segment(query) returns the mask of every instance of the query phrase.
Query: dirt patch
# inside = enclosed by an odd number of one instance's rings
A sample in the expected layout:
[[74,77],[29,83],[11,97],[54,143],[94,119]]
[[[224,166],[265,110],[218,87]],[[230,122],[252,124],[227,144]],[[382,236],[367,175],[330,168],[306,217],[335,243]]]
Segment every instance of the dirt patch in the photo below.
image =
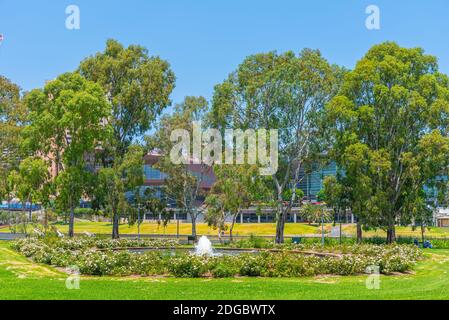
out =
[[312,282],[326,284],[335,284],[341,278],[340,276],[330,275],[323,275],[321,276],[316,276],[312,281]]

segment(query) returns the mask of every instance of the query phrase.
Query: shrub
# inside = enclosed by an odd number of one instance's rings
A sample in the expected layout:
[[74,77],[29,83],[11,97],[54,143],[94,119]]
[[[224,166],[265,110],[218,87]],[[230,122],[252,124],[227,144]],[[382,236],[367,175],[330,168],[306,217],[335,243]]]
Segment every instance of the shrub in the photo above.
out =
[[110,250],[113,248],[123,246],[132,247],[152,244],[156,246],[166,246],[168,242],[145,240],[143,244],[140,240],[102,240],[89,238],[71,239],[59,239],[52,238],[44,240],[34,239],[22,239],[14,242],[12,246],[16,250],[40,263],[44,263],[61,267],[77,266],[82,274],[95,275],[168,275],[192,278],[206,276],[211,276],[219,278],[236,276],[291,277],[312,276],[320,274],[326,274],[347,275],[364,273],[368,266],[379,266],[381,273],[404,272],[411,269],[422,256],[421,250],[414,245],[347,245],[328,247],[324,248],[316,244],[287,245],[288,249],[316,251],[331,251],[340,253],[340,256],[330,256],[320,257],[295,251],[283,250],[276,252],[265,251],[254,254],[246,253],[234,256],[219,256],[209,257],[183,253],[179,254],[173,251],[153,251],[140,254],[132,253],[127,250]]
[[143,254],[135,254],[131,260],[130,264],[130,268],[133,274],[145,276],[158,275],[164,275],[168,273],[168,267],[167,269],[168,261],[167,257],[162,254],[164,253],[158,252],[148,252]]
[[194,278],[201,277],[207,270],[208,258],[204,256],[188,255],[184,255],[182,256],[173,258],[170,261],[168,268],[171,274],[177,277],[186,278]]
[[216,278],[226,278],[233,277],[239,274],[241,266],[241,261],[238,257],[232,256],[220,256],[222,257],[217,257],[211,261],[210,260],[209,267],[212,276]]

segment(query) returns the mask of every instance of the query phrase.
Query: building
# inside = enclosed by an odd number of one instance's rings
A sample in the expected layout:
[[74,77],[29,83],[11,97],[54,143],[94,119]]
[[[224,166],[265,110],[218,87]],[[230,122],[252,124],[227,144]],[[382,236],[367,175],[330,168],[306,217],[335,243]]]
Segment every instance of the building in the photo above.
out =
[[319,168],[316,164],[310,173],[305,173],[303,169],[300,173],[300,181],[297,187],[303,191],[306,200],[315,201],[317,200],[317,194],[324,188],[323,182],[326,176],[336,176],[337,172],[337,166],[335,162],[333,162],[328,165]]
[[[149,153],[144,158],[144,170],[145,180],[143,190],[150,188],[152,189],[156,197],[160,198],[164,198],[163,187],[168,176],[164,173],[154,167],[160,157],[160,155],[156,153]],[[205,170],[203,165],[199,164],[193,164],[193,163],[187,166],[191,174],[199,178],[202,173],[202,178],[200,184],[201,189],[206,192],[211,189],[216,180],[212,167]],[[176,205],[173,200],[168,199],[168,205],[173,208],[173,213],[172,220],[190,221],[187,214],[176,210]],[[203,204],[204,198],[199,197],[197,206],[199,207]],[[153,218],[152,214],[146,214],[145,217],[148,220],[154,219]],[[202,216],[198,216],[198,222],[203,220]]]

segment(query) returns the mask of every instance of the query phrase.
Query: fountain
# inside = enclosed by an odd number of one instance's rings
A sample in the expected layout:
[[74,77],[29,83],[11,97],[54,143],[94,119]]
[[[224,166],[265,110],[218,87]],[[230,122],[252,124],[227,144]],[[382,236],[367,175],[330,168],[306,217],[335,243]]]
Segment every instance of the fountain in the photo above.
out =
[[214,255],[214,254],[211,241],[205,236],[202,236],[199,240],[195,247],[195,254],[197,255],[206,256],[210,256]]

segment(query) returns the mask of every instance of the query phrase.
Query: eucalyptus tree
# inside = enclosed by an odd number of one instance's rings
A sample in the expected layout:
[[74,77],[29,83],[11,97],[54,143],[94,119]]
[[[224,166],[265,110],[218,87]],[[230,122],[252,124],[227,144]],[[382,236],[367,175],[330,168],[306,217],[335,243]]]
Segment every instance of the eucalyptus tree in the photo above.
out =
[[21,131],[23,128],[26,118],[26,110],[23,105],[19,87],[8,79],[0,75],[0,198],[4,193],[4,197],[7,189],[7,176],[11,170],[17,170],[20,160],[23,156],[22,151],[20,148],[21,140]]
[[30,206],[29,211],[29,219],[31,222],[32,216],[32,208],[33,202],[41,202],[42,197],[45,193],[44,189],[49,180],[49,175],[48,164],[42,158],[28,157],[21,162],[19,166],[19,182],[17,187],[19,196],[22,201],[23,210],[25,210],[25,204],[28,202]]
[[[215,126],[223,130],[230,128],[251,129],[278,129],[279,147],[279,169],[272,176],[276,201],[277,222],[276,235],[276,240],[279,244],[284,241],[284,228],[287,216],[296,200],[296,192],[297,186],[301,179],[301,170],[306,171],[319,156],[324,154],[325,144],[323,139],[325,128],[322,119],[322,112],[325,106],[336,93],[342,70],[329,64],[321,55],[319,51],[304,49],[298,56],[291,52],[280,54],[273,52],[258,54],[247,57],[239,67],[223,83],[216,86],[210,116],[210,122]],[[288,205],[284,205],[283,194],[286,189],[292,190]]]
[[112,116],[109,120],[113,130],[113,138],[105,150],[103,162],[107,167],[108,157],[123,157],[134,140],[148,131],[159,114],[171,103],[169,97],[174,87],[175,77],[168,62],[156,56],[150,56],[147,49],[138,45],[131,45],[126,48],[115,40],[108,40],[104,51],[88,58],[81,62],[79,69],[80,74],[87,79],[97,82],[101,85],[112,109]]
[[103,208],[110,212],[113,224],[112,233],[112,238],[117,239],[120,237],[119,232],[120,217],[124,217],[128,213],[132,211],[129,201],[126,196],[126,192],[140,192],[140,186],[142,186],[144,181],[143,160],[143,148],[136,145],[130,147],[120,163],[115,163],[113,167],[100,169],[98,173],[97,181],[97,186],[94,192],[96,200]]
[[351,205],[366,226],[384,228],[387,232],[388,243],[395,241],[395,224],[411,224],[418,211],[414,209],[426,202],[423,190],[424,186],[438,186],[438,176],[447,175],[449,144],[448,136],[449,125],[449,80],[447,76],[439,72],[437,58],[425,54],[422,48],[403,48],[392,42],[386,42],[372,47],[351,72],[346,75],[341,91],[327,107],[328,118],[333,126],[334,153],[339,165],[353,185]]
[[217,228],[220,237],[223,230],[227,229],[226,221],[230,220],[229,232],[231,241],[233,241],[233,232],[236,220],[239,214],[241,214],[242,210],[248,208],[252,205],[257,205],[261,200],[269,198],[270,192],[266,178],[259,175],[259,169],[257,165],[214,165],[214,172],[216,180],[205,200],[207,208],[206,215],[206,221],[211,225]]
[[204,97],[186,97],[182,103],[176,105],[173,114],[163,116],[154,134],[146,137],[148,150],[157,150],[161,155],[154,167],[164,173],[166,182],[163,187],[163,191],[168,200],[175,203],[180,210],[190,216],[192,224],[192,236],[196,237],[196,222],[198,217],[203,211],[200,200],[205,196],[205,192],[202,186],[205,182],[207,177],[212,175],[213,171],[211,164],[207,163],[201,159],[194,159],[190,140],[186,142],[185,148],[179,149],[174,147],[180,143],[178,137],[172,133],[182,132],[187,134],[190,139],[193,135],[195,124],[199,124],[209,109],[207,101]]
[[85,192],[89,182],[89,176],[93,174],[88,166],[87,155],[95,153],[107,139],[110,132],[108,121],[110,114],[110,107],[105,98],[102,88],[97,84],[87,80],[77,73],[66,73],[47,83],[43,89],[35,89],[28,94],[25,99],[29,110],[29,124],[24,130],[24,146],[39,155],[48,158],[55,169],[57,201],[64,203],[63,207],[70,211],[69,226],[69,236],[72,237],[74,233],[74,210]]
[[[97,158],[103,167],[112,169],[103,171],[100,177],[109,189],[114,190],[132,191],[121,185],[119,176],[123,173],[123,160],[125,162],[131,144],[152,128],[156,119],[166,107],[171,104],[169,97],[175,85],[175,77],[168,62],[156,56],[150,56],[147,49],[138,45],[132,45],[125,47],[115,40],[107,40],[105,50],[82,61],[77,71],[85,78],[100,84],[111,108],[111,116],[108,121],[112,128],[112,135],[102,146],[101,152],[97,152]],[[108,196],[112,202],[107,205],[113,212],[113,238],[118,237],[118,212],[117,205],[124,202],[124,196],[116,194]],[[128,206],[127,210],[132,210]]]

